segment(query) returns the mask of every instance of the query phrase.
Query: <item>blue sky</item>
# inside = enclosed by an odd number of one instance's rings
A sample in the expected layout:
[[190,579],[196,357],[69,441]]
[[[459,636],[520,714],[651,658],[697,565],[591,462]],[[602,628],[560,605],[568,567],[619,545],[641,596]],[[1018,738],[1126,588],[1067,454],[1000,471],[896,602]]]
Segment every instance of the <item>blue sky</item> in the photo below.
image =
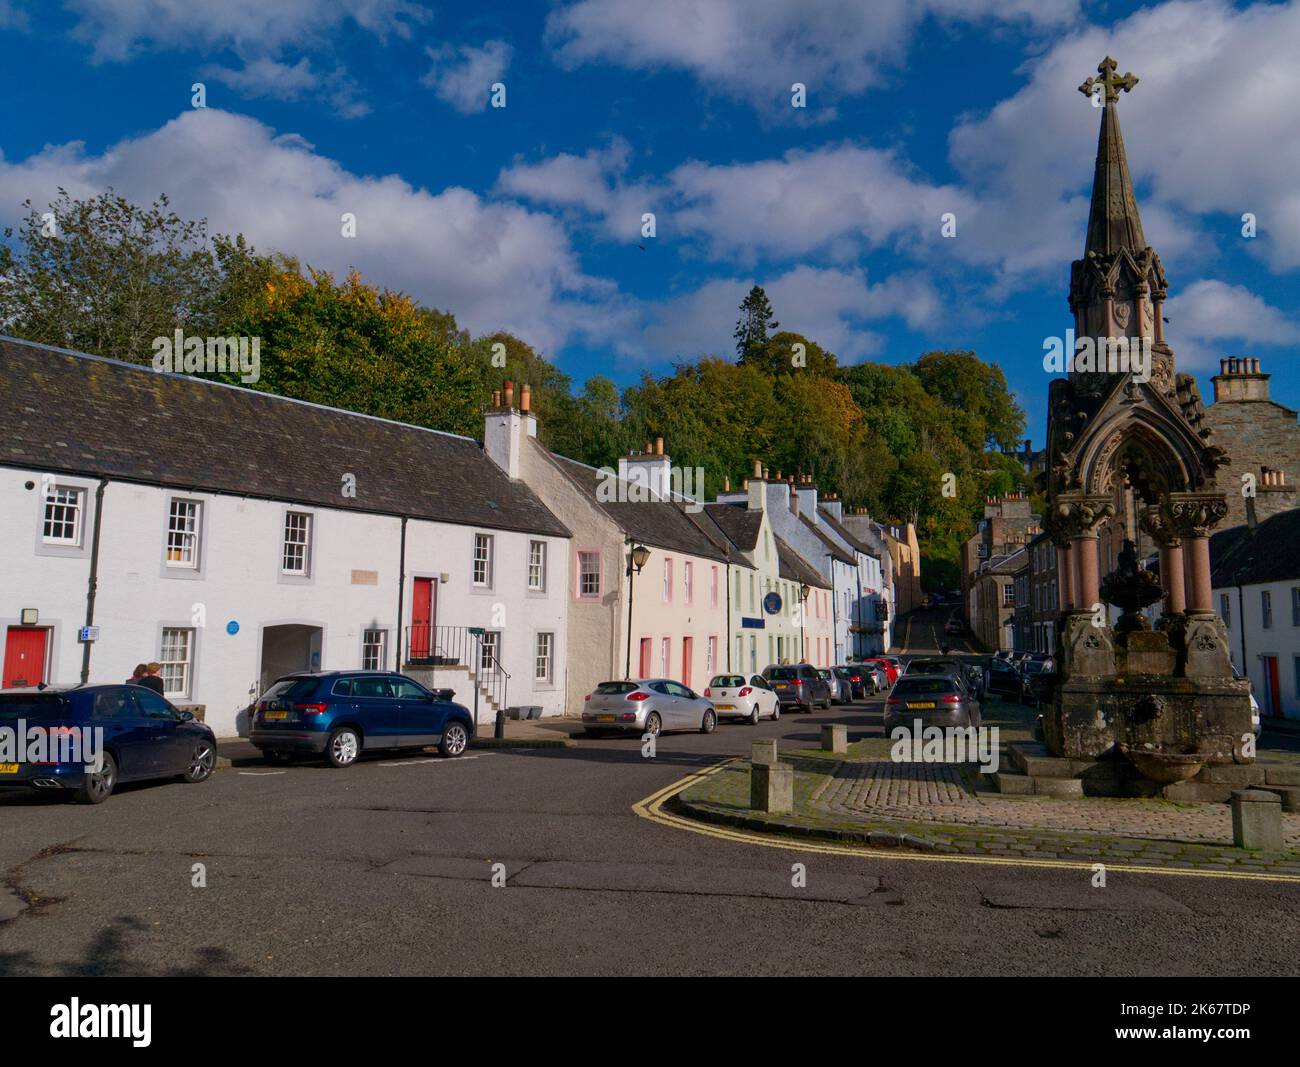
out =
[[[1183,367],[1207,378],[1221,356],[1256,356],[1273,375],[1274,398],[1300,407],[1294,326],[1300,319],[1300,63],[1300,11],[1295,4],[1234,5],[1218,0],[1137,5],[1061,0],[838,0],[794,4],[772,0],[613,0],[457,5],[387,0],[144,0],[0,0],[0,86],[9,105],[0,135],[0,223],[14,224],[25,198],[47,202],[58,185],[85,196],[109,187],[142,202],[165,190],[179,211],[336,272],[355,265],[370,279],[450,310],[473,331],[514,330],[576,379],[603,372],[621,383],[705,353],[731,355],[736,306],[754,281],[767,287],[782,326],[805,333],[848,361],[906,362],[933,348],[969,348],[1001,365],[1030,415],[1029,434],[1041,444],[1046,390],[1042,342],[1070,325],[1065,299],[1070,260],[1081,254],[1098,114],[1075,88],[1108,52],[1142,80],[1120,109],[1148,239],[1162,255],[1171,281],[1168,334]],[[791,107],[792,83],[807,85],[807,108]],[[191,107],[192,83],[205,83],[207,109]],[[639,237],[643,212],[656,214],[656,237]],[[357,237],[341,237],[341,213],[356,215]],[[488,106],[493,82],[505,84],[506,107]],[[943,213],[956,215],[957,237],[940,235]],[[1256,216],[1257,237],[1241,235],[1245,212]]]

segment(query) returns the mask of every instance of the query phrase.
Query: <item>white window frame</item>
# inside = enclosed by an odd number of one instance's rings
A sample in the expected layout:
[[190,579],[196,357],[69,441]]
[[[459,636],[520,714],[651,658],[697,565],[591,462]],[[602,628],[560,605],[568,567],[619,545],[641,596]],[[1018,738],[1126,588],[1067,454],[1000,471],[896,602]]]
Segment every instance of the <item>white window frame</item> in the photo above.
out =
[[473,546],[471,581],[473,587],[481,589],[491,589],[493,585],[494,555],[494,535],[475,532]]
[[[203,502],[191,498],[173,497],[169,499],[165,554],[165,566],[181,569],[198,570],[200,563],[201,541],[203,514]],[[181,554],[173,559],[173,538],[178,542],[175,550]],[[183,516],[178,516],[178,509],[185,509],[188,513]],[[178,526],[178,518],[183,520]],[[188,560],[185,554],[188,548]]]
[[529,592],[545,592],[547,583],[547,543],[543,540],[529,540],[529,550],[527,568],[527,588]]
[[[492,671],[496,669],[496,665],[500,660],[501,649],[500,642],[500,631],[490,630],[484,630],[480,640],[479,655],[479,671]],[[485,656],[489,651],[492,653],[491,657]]]
[[[578,550],[578,585],[577,594],[579,599],[592,600],[597,600],[601,597],[602,577],[602,554],[598,551]],[[594,579],[594,590],[588,592],[586,586],[586,580],[589,576]],[[591,560],[592,569],[587,571],[585,560]]]
[[693,565],[692,561],[686,560],[683,565],[683,575],[684,603],[688,606],[692,605],[693,601]]
[[660,642],[661,678],[671,678],[671,637],[662,637]]
[[[312,559],[312,544],[314,516],[311,512],[290,509],[285,511],[282,538],[281,573],[292,577],[309,577],[311,573]],[[291,548],[301,550],[301,567],[291,567],[289,564]],[[301,539],[290,540],[290,533],[301,533]],[[302,519],[300,527],[296,520]]]
[[549,631],[540,631],[535,635],[534,658],[534,681],[550,685],[553,681],[555,637],[554,633]]
[[362,629],[362,643],[361,662],[363,670],[385,670],[388,646],[388,632],[386,628],[366,627]]
[[672,557],[665,557],[663,563],[663,602],[668,604],[672,603],[672,580],[673,576]]
[[[187,698],[191,695],[194,659],[195,629],[187,627],[163,627],[160,639],[159,661],[161,668],[160,674],[164,681],[164,696],[168,698],[181,697]],[[175,687],[171,683],[175,676],[177,667],[179,668],[181,687]],[[179,660],[174,654],[179,649],[185,654]],[[180,635],[184,638],[179,646],[174,635]],[[169,635],[172,639],[169,646]]]
[[[53,484],[49,489],[43,501],[41,534],[43,544],[66,547],[81,547],[85,494],[84,488],[69,485]],[[52,516],[53,509],[70,509],[72,513],[72,537],[52,536],[47,532],[53,523],[61,527],[67,526],[66,510],[57,519]]]

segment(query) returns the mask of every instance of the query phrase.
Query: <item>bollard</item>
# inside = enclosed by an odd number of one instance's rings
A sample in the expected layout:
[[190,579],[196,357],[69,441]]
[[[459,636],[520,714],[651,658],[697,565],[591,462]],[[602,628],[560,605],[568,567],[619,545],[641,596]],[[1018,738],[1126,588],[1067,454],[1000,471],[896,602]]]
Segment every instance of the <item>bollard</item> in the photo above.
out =
[[837,723],[835,724],[823,724],[821,728],[821,750],[835,753],[847,753],[847,725]]
[[751,789],[750,806],[752,810],[779,814],[790,813],[793,809],[794,770],[790,764],[774,763],[770,764],[754,763],[751,770]]
[[770,765],[778,763],[777,746],[777,740],[756,740],[751,742],[751,763],[755,765]]
[[1245,789],[1232,791],[1231,804],[1235,847],[1239,848],[1279,851],[1284,847],[1281,819],[1281,797],[1276,793],[1255,789]]

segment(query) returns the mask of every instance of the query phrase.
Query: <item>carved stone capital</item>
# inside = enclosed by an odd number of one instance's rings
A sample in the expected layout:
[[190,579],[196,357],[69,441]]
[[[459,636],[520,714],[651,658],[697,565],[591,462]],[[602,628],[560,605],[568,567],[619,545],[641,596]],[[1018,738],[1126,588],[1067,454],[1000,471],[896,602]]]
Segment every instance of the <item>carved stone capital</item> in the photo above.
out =
[[1182,542],[1180,537],[1162,508],[1157,505],[1151,505],[1144,509],[1140,516],[1140,526],[1161,549],[1179,548]]
[[1228,512],[1226,497],[1221,493],[1169,493],[1163,504],[1163,510],[1172,530],[1182,538],[1207,538],[1211,530],[1221,522]]
[[1059,548],[1070,548],[1070,536],[1063,519],[1054,507],[1048,507],[1041,521],[1042,528],[1054,545]]
[[1058,497],[1054,504],[1053,511],[1065,536],[1071,539],[1096,537],[1101,524],[1115,513],[1114,503],[1107,497],[1069,494]]

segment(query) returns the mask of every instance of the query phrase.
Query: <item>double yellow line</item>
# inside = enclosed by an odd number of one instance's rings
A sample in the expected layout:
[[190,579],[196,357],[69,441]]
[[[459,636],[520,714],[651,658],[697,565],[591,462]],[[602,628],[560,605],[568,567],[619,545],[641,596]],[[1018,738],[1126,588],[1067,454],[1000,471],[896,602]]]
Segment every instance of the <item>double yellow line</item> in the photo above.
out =
[[885,848],[794,838],[700,822],[664,811],[664,804],[696,783],[706,780],[740,758],[731,756],[705,770],[687,775],[632,805],[634,814],[657,824],[733,843],[780,849],[801,853],[840,855],[896,861],[974,864],[986,866],[1051,869],[1090,872],[1097,863],[1104,863],[1106,872],[1199,877],[1289,883],[1300,883],[1300,875],[1209,869],[1199,869],[1114,863],[1102,860],[1080,861],[923,853],[901,848]]

